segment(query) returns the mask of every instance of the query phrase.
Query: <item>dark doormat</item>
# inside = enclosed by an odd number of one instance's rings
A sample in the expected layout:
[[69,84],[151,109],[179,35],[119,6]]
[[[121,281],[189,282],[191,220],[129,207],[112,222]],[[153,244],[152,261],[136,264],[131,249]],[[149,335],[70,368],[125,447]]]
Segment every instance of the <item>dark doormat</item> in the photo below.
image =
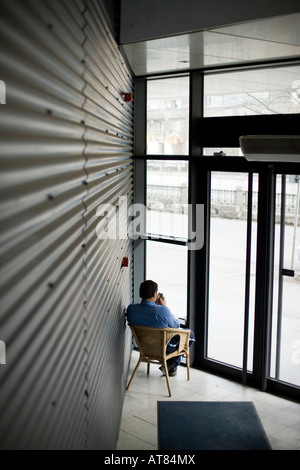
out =
[[272,450],[256,410],[252,402],[206,402],[162,401],[158,403],[158,450]]

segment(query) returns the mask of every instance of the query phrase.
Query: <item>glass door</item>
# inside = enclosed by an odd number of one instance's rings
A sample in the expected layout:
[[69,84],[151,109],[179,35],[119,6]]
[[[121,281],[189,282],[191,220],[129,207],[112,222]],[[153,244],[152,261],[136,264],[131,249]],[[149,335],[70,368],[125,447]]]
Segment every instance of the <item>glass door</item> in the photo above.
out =
[[253,174],[234,172],[211,172],[210,227],[209,278],[207,336],[207,358],[243,369],[244,373],[252,369],[255,279],[256,263],[256,238],[258,179],[257,174]]
[[271,357],[270,377],[280,381],[300,386],[300,215],[299,202],[300,180],[299,175],[278,175],[276,183],[276,214],[275,237],[274,282]]

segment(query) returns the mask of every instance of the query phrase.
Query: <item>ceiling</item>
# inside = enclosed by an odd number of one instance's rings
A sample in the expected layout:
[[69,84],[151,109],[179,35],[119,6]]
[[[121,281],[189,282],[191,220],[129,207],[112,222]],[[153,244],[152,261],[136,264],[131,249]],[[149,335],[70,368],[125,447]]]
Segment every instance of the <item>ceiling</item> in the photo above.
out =
[[258,62],[285,59],[300,59],[300,13],[296,13],[243,23],[229,26],[216,28],[185,34],[127,44],[123,44],[122,48],[135,75],[138,76],[190,70],[195,69],[212,68],[229,65],[245,65]]

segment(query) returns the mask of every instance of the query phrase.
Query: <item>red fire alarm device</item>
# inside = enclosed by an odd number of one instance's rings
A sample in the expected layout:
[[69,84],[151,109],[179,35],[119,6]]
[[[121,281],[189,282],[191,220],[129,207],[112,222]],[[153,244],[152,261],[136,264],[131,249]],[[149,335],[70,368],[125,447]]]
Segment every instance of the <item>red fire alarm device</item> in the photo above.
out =
[[129,259],[128,257],[124,257],[122,261],[122,267],[128,267],[129,265]]
[[123,92],[122,97],[125,102],[132,102],[133,96],[131,93],[124,93]]

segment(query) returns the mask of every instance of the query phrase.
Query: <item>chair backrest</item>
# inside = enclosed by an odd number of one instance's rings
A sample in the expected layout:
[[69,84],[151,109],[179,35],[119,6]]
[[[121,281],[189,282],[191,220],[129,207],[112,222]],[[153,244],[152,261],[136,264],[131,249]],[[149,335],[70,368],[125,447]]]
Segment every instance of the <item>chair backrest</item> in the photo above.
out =
[[189,342],[190,330],[167,328],[156,328],[134,325],[130,325],[131,330],[135,338],[138,347],[142,355],[151,357],[162,360],[166,354],[166,347],[169,341],[175,336],[179,338],[178,352],[187,353],[189,349]]
[[164,329],[155,328],[133,325],[129,325],[135,338],[136,342],[141,354],[145,356],[154,357],[158,359],[162,359],[165,353],[164,338]]

